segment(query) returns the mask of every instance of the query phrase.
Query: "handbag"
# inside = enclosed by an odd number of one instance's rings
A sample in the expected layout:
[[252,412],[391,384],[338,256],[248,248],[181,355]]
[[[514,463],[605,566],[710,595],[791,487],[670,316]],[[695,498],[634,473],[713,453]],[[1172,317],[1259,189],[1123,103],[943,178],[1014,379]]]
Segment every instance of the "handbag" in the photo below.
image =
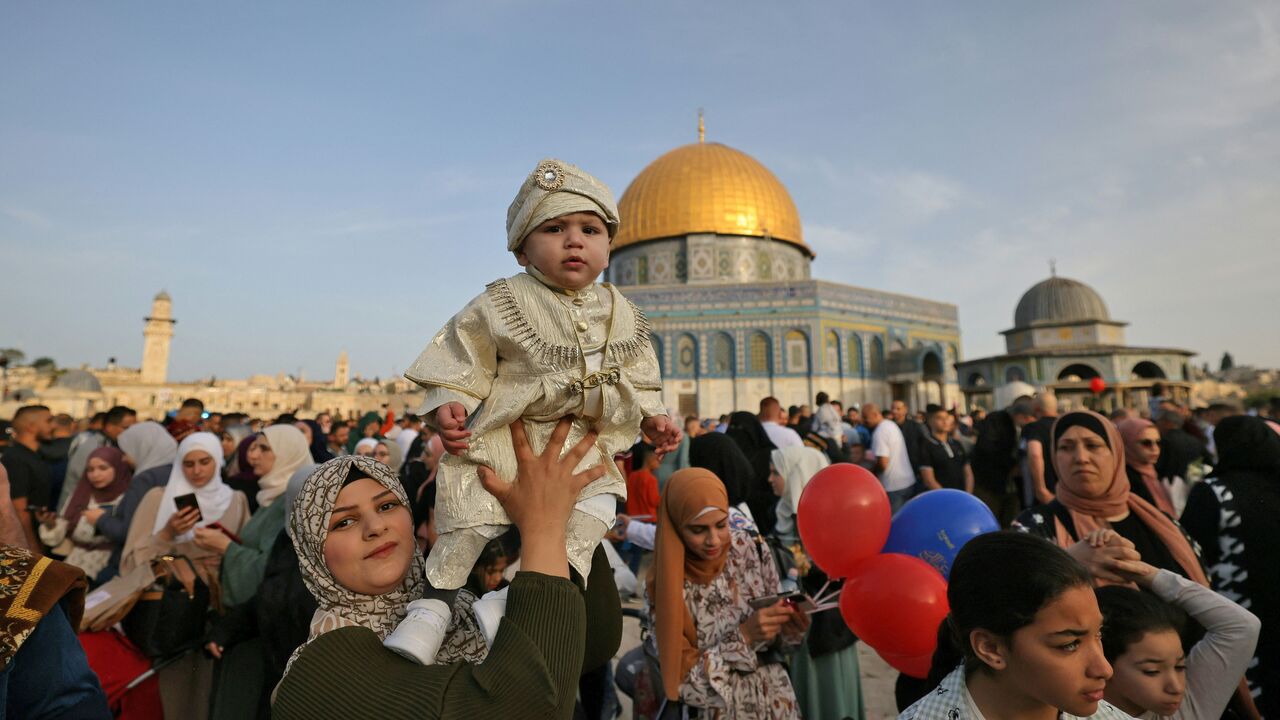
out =
[[190,559],[184,556],[163,556],[153,561],[152,568],[157,580],[142,593],[132,610],[123,618],[122,625],[126,635],[144,654],[153,659],[167,657],[200,644],[203,640],[210,603],[210,588],[199,578]]
[[96,632],[105,630],[115,625],[128,615],[146,589],[154,583],[155,578],[151,565],[145,564],[134,567],[129,573],[115,577],[88,594],[85,599],[85,606],[79,629],[82,632]]

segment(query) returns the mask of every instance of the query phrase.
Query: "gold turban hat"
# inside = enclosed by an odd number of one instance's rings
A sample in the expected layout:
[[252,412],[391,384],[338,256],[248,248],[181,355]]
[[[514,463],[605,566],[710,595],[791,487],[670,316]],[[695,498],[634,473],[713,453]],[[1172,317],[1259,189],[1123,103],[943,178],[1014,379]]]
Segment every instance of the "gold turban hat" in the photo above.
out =
[[521,186],[507,213],[508,251],[516,252],[528,235],[546,220],[577,212],[590,212],[599,215],[607,225],[610,238],[616,236],[620,221],[617,206],[611,190],[601,181],[571,164],[549,158],[541,161]]

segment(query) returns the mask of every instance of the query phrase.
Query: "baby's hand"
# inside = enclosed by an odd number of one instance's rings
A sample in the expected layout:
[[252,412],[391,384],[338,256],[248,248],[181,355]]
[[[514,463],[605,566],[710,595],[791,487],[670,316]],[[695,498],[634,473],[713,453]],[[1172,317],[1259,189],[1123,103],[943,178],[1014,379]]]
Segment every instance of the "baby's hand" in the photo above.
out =
[[436,411],[436,422],[444,449],[451,454],[459,455],[468,448],[467,438],[472,434],[465,427],[467,415],[466,408],[459,402],[449,402],[439,407]]
[[660,458],[668,452],[675,450],[680,444],[682,437],[682,433],[679,427],[666,415],[660,415],[647,418],[641,423],[641,430],[649,444],[655,447],[657,456]]

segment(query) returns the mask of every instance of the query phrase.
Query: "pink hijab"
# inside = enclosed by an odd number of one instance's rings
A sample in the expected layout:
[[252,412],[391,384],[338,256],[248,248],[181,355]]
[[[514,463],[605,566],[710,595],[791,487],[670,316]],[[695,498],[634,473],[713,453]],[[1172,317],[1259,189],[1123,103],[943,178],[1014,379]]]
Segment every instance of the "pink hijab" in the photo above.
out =
[[1131,418],[1118,423],[1117,428],[1123,440],[1127,466],[1134,469],[1141,477],[1144,485],[1157,508],[1173,517],[1177,515],[1167,489],[1158,477],[1155,463],[1140,463],[1137,458],[1142,449],[1140,444],[1141,436],[1146,429],[1155,427],[1154,423],[1144,419]]

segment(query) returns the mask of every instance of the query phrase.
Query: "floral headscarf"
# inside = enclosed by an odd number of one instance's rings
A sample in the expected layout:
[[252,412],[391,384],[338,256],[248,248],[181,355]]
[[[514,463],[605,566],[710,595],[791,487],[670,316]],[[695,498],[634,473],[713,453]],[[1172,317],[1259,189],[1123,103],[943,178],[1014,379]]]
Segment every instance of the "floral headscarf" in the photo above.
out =
[[356,468],[391,491],[406,508],[410,507],[402,485],[389,468],[370,457],[342,456],[318,466],[305,481],[292,507],[286,529],[298,556],[299,570],[308,589],[318,602],[318,608],[312,619],[308,643],[323,634],[341,627],[354,626],[368,627],[384,640],[405,616],[408,603],[422,597],[425,584],[425,561],[417,552],[400,586],[391,592],[375,596],[357,593],[341,585],[332,574],[324,559],[324,548],[331,516],[339,494],[352,469]]

